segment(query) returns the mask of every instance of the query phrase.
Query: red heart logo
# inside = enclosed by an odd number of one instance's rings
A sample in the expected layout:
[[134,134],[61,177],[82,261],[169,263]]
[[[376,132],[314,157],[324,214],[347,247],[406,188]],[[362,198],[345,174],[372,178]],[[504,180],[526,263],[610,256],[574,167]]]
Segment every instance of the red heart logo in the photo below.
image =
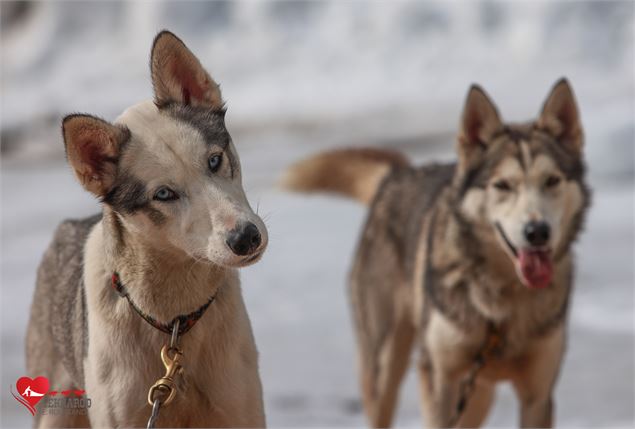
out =
[[26,377],[22,377],[16,381],[16,387],[20,397],[16,397],[17,400],[27,407],[33,415],[35,411],[35,405],[48,393],[49,387],[49,382],[47,378],[40,376],[33,379]]

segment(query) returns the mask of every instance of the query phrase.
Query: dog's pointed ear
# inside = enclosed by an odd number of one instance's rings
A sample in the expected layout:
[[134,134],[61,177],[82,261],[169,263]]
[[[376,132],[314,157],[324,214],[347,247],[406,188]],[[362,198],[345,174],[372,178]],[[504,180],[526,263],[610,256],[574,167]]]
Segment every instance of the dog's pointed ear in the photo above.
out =
[[537,122],[537,127],[549,133],[568,148],[577,153],[581,151],[583,144],[583,132],[578,109],[574,94],[566,78],[561,78],[553,87],[543,106],[542,112]]
[[203,106],[218,109],[224,107],[219,86],[210,76],[196,57],[179,38],[172,33],[164,30],[155,37],[151,53],[150,67],[156,105],[160,107],[173,102],[186,105]]
[[475,148],[482,148],[486,146],[493,135],[503,127],[501,120],[496,107],[485,92],[480,86],[473,84],[470,88],[467,96],[461,120],[460,131],[458,138],[460,149],[470,151]]
[[127,127],[112,124],[101,119],[88,115],[77,114],[65,117],[62,124],[63,137],[68,161],[74,171],[77,178],[85,189],[99,197],[104,197],[114,184],[118,162],[122,146],[130,138],[130,133]]

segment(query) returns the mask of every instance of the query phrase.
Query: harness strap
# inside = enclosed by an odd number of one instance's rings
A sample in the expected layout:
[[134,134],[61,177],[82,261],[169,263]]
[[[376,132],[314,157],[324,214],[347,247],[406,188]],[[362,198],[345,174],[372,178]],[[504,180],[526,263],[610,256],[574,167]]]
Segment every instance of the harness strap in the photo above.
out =
[[474,357],[472,364],[467,374],[463,379],[460,386],[459,397],[455,409],[455,413],[451,420],[449,427],[455,427],[465,410],[473,392],[477,376],[489,360],[501,357],[504,350],[504,345],[505,335],[504,326],[498,325],[492,321],[488,321],[486,335],[483,344]]
[[179,321],[177,335],[180,336],[188,332],[203,315],[207,309],[216,298],[218,290],[200,307],[196,310],[188,314],[176,316],[172,321],[165,323],[160,322],[140,309],[133,301],[125,287],[120,280],[119,273],[113,272],[111,280],[111,284],[113,288],[119,296],[126,299],[133,310],[151,326],[169,335],[173,334],[173,326]]

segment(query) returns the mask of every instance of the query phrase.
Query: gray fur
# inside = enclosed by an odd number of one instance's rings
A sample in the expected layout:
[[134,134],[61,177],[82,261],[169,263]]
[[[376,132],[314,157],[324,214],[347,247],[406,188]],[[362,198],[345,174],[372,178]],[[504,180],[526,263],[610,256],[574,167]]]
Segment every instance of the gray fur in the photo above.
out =
[[[30,374],[54,374],[53,367],[56,362],[62,362],[73,383],[65,388],[84,388],[83,362],[88,345],[85,292],[83,282],[83,254],[84,244],[91,228],[101,219],[102,215],[98,214],[81,220],[66,220],[56,230],[53,241],[45,253],[38,272],[36,286],[26,341],[27,369]],[[53,386],[60,380],[50,380]]]
[[205,142],[209,145],[218,145],[221,149],[225,149],[229,144],[230,140],[230,136],[225,126],[224,118],[225,114],[225,110],[219,110],[211,108],[193,106],[173,103],[161,108],[161,111],[178,120],[189,124],[203,135]]
[[[545,153],[554,159],[568,180],[576,181],[583,192],[583,204],[570,223],[565,234],[565,245],[554,260],[561,261],[580,232],[590,199],[590,192],[584,181],[584,166],[581,158],[569,152],[551,137],[529,127],[509,127],[483,148],[481,156],[467,171],[462,172],[453,165],[393,168],[380,187],[373,202],[360,240],[351,278],[351,296],[357,331],[363,377],[376,381],[361,380],[368,404],[377,403],[368,407],[371,422],[382,426],[392,419],[392,411],[387,412],[384,408],[398,385],[400,355],[407,354],[413,342],[412,332],[418,332],[421,361],[422,382],[429,392],[438,391],[439,386],[432,386],[435,371],[425,339],[431,315],[437,311],[464,333],[472,332],[475,339],[482,338],[491,319],[475,306],[475,296],[495,305],[505,306],[510,299],[524,301],[527,308],[541,309],[528,315],[513,312],[502,324],[513,328],[504,340],[507,344],[506,357],[513,360],[522,355],[525,345],[532,341],[547,337],[562,327],[566,319],[573,276],[572,266],[568,265],[560,279],[547,289],[534,294],[514,281],[502,284],[491,267],[497,263],[489,259],[483,251],[484,244],[476,232],[478,227],[465,218],[459,209],[467,192],[472,188],[483,189],[497,164],[506,156],[521,157],[517,138],[530,138],[532,154]],[[418,307],[405,309],[403,296],[412,301],[420,292],[408,289],[413,285],[424,288],[420,314],[409,314]],[[418,240],[425,240],[423,279],[416,278],[420,255],[416,251],[423,244]],[[393,369],[381,369],[386,353],[390,353]],[[434,421],[448,421],[434,419],[428,407],[426,417]],[[382,384],[386,376],[394,380],[387,385]],[[477,352],[466,350],[465,355]],[[476,347],[483,340],[476,340]]]
[[102,201],[110,206],[117,211],[122,213],[131,214],[148,206],[150,201],[147,195],[146,187],[142,181],[136,178],[129,173],[119,172],[115,180],[114,186],[105,196]]
[[[350,280],[350,292],[357,336],[362,394],[370,424],[380,428],[391,424],[401,384],[415,340],[420,353],[419,368],[424,414],[430,427],[474,427],[482,424],[490,407],[496,381],[511,380],[521,403],[521,425],[536,427],[550,426],[552,419],[552,391],[564,356],[567,314],[573,283],[573,256],[569,250],[581,230],[590,199],[582,153],[583,135],[573,96],[565,80],[556,85],[538,121],[525,124],[503,124],[495,107],[481,89],[473,87],[469,92],[458,141],[458,163],[413,167],[405,163],[393,163],[394,153],[376,151],[375,163],[368,163],[363,149],[326,152],[292,166],[284,185],[300,191],[327,191],[347,195],[371,205],[358,245]],[[492,340],[492,329],[502,346],[499,353],[482,368],[464,414],[457,413],[461,386],[483,347]],[[532,248],[523,229],[533,219],[549,219],[554,237],[547,248]],[[525,270],[537,254],[542,255],[539,267],[547,270],[547,284],[536,286],[527,280]]]
[[158,226],[165,222],[165,215],[155,208],[151,206],[147,193],[147,187],[142,181],[130,173],[119,171],[115,180],[114,187],[103,197],[102,202],[109,205],[114,211],[123,214],[132,214],[138,211],[146,213],[152,222]]
[[[454,165],[433,165],[416,169],[411,167],[395,168],[381,186],[373,203],[363,230],[352,272],[351,293],[358,305],[353,306],[359,331],[370,344],[380,345],[385,332],[391,328],[393,310],[389,307],[393,304],[391,299],[384,299],[394,294],[394,289],[411,277],[414,269],[416,249],[416,241],[411,239],[419,235],[421,227],[421,219],[428,212],[435,201],[439,190],[448,185],[454,170]],[[365,313],[372,310],[372,316]],[[406,200],[410,204],[402,204]]]
[[232,177],[235,175],[239,167],[237,161],[231,152],[227,150],[231,141],[231,137],[225,126],[225,109],[218,109],[171,103],[171,104],[161,107],[161,111],[173,118],[188,124],[200,132],[207,145],[211,147],[215,146],[223,150],[231,165]]

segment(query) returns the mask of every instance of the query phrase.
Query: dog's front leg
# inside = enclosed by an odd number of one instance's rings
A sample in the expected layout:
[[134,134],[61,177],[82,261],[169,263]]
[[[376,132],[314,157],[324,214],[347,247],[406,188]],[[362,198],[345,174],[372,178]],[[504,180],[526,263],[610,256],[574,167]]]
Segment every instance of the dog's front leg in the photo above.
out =
[[553,423],[553,417],[554,405],[552,397],[552,392],[560,367],[565,347],[564,328],[560,327],[553,332],[533,344],[518,369],[518,375],[513,381],[514,387],[521,404],[521,410],[520,423],[521,427],[531,427],[536,428],[551,427]]
[[550,395],[549,397],[545,398],[536,399],[529,401],[523,401],[521,408],[520,426],[524,428],[551,428],[553,425],[553,401]]
[[422,409],[428,427],[451,427],[457,425],[457,406],[460,398],[461,382],[471,363],[472,350],[479,341],[472,335],[467,336],[440,312],[432,312],[422,340],[421,360],[419,366],[419,372],[422,401]]
[[426,422],[426,426],[432,428],[444,428],[451,427],[454,422],[456,414],[456,407],[459,396],[459,389],[460,383],[441,367],[437,367],[424,364],[420,364],[419,369],[420,384],[422,400],[422,409]]

